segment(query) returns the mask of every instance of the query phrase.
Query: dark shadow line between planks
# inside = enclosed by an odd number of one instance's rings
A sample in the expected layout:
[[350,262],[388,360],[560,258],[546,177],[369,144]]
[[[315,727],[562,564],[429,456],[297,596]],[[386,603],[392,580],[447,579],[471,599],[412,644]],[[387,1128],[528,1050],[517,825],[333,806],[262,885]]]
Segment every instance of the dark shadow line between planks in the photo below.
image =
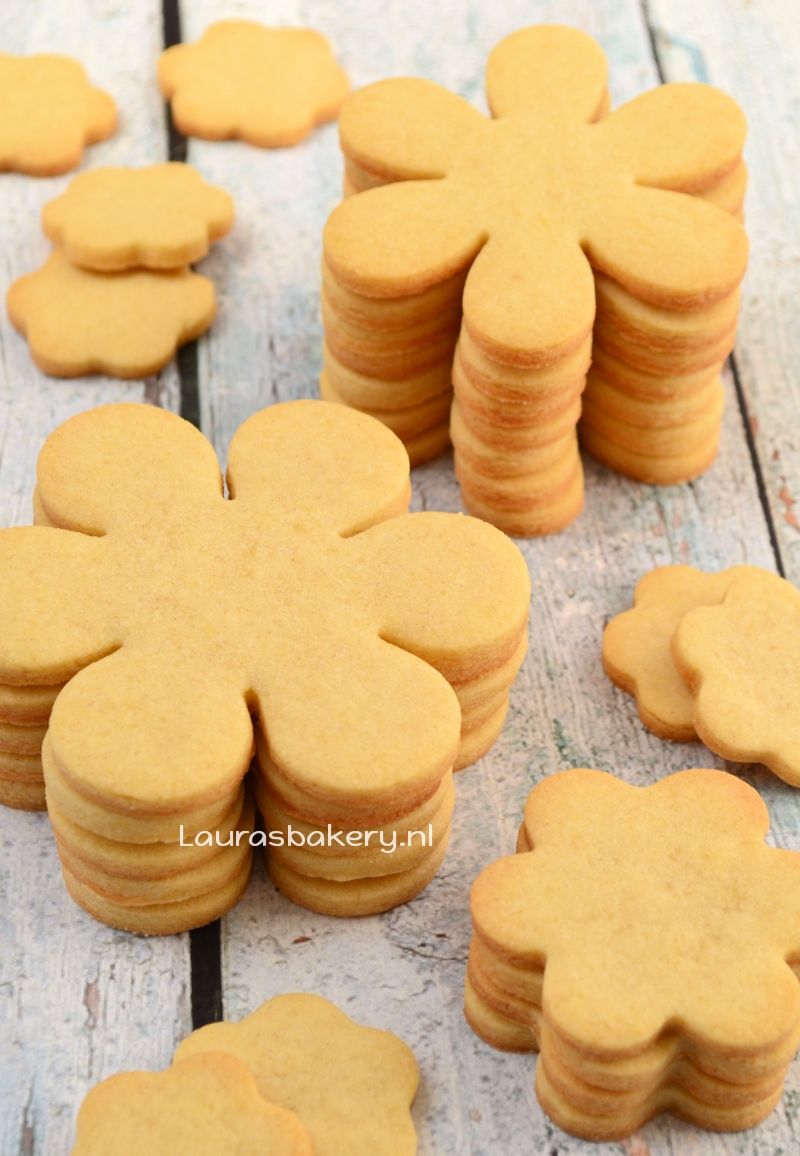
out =
[[[195,1029],[223,1019],[221,948],[221,926],[219,920],[190,932],[190,991],[192,1024]],[[197,345],[195,341],[180,347],[177,356],[177,362],[180,385],[180,415],[199,428],[200,414]],[[179,0],[162,0],[163,40],[165,49],[182,41]],[[166,109],[168,140],[168,153],[170,161],[187,161],[187,140],[175,127],[168,103]]]
[[[180,347],[177,353],[177,363],[180,382],[180,415],[194,425],[200,428],[200,406],[198,372],[197,342],[192,341]],[[180,0],[162,0],[163,32],[164,48],[170,47],[182,41],[180,10]],[[170,161],[186,162],[187,158],[187,140],[175,127],[169,104],[166,104],[166,111],[168,142],[168,153]]]
[[[785,578],[785,570],[774,518],[759,454],[743,383],[735,352],[730,355],[729,361],[740,415],[756,484],[758,495],[778,573]],[[649,0],[640,0],[640,6],[648,37],[654,64],[661,84],[667,83],[669,79],[662,64],[657,31],[651,18]]]

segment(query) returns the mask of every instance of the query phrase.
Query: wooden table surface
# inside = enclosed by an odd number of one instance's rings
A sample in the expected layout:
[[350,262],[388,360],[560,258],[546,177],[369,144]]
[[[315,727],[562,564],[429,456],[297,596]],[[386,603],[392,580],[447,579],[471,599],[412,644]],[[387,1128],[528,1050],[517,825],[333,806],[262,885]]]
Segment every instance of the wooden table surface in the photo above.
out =
[[[710,569],[746,561],[780,571],[800,585],[800,28],[795,0],[229,0],[137,0],[5,0],[0,11],[0,49],[15,52],[52,50],[73,53],[118,101],[122,124],[115,138],[88,151],[84,165],[147,163],[182,155],[236,197],[237,225],[201,267],[217,284],[220,314],[211,332],[157,377],[138,384],[104,379],[50,380],[35,370],[24,342],[0,317],[0,525],[28,522],[36,456],[44,438],[67,417],[98,403],[144,399],[196,419],[224,458],[230,435],[251,412],[275,401],[315,394],[321,344],[317,286],[321,228],[339,193],[341,168],[335,127],[329,126],[298,148],[280,152],[172,138],[155,81],[155,60],[166,39],[195,39],[210,20],[233,15],[315,27],[329,35],[355,86],[397,73],[427,76],[483,105],[483,67],[489,49],[512,29],[541,19],[576,24],[600,39],[610,59],[615,104],[665,79],[698,79],[719,84],[741,101],[750,120],[748,223],[753,247],[735,356],[725,378],[728,401],[719,458],[707,477],[689,486],[662,489],[638,486],[587,461],[587,511],[560,536],[521,543],[534,577],[530,652],[515,689],[506,731],[489,756],[458,777],[456,815],[450,850],[438,877],[418,899],[381,917],[350,921],[316,916],[285,901],[266,879],[260,862],[244,901],[220,924],[196,933],[155,940],[120,934],[92,921],[66,897],[46,817],[4,810],[0,816],[0,1155],[68,1153],[75,1112],[87,1088],[118,1069],[165,1067],[177,1041],[195,1025],[221,1015],[236,1019],[276,993],[304,989],[327,995],[358,1020],[394,1030],[414,1048],[424,1075],[414,1111],[424,1156],[558,1156],[581,1153],[675,1156],[775,1156],[800,1151],[800,1064],[793,1065],[782,1104],[764,1125],[748,1134],[715,1136],[663,1117],[624,1144],[588,1145],[550,1125],[533,1097],[534,1057],[497,1054],[472,1035],[460,1012],[470,926],[467,899],[470,882],[485,864],[512,850],[523,801],[533,784],[560,767],[598,765],[642,785],[683,767],[722,765],[701,746],[664,744],[640,727],[632,701],[609,685],[599,666],[600,635],[606,619],[629,604],[635,581],[652,566],[685,561]],[[39,264],[47,253],[38,211],[69,179],[0,178],[0,289]],[[741,772],[761,790],[772,813],[775,842],[800,851],[800,796],[764,771]],[[416,507],[460,509],[449,458],[415,471]]]

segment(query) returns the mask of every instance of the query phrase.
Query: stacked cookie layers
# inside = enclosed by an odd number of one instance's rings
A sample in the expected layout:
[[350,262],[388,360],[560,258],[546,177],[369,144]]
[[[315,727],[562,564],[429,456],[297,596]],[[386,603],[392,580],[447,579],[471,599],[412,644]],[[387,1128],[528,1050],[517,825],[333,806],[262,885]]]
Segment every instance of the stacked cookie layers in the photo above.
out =
[[564,1129],[586,1139],[609,1140],[627,1137],[653,1116],[667,1111],[712,1130],[741,1130],[762,1121],[780,1099],[787,1070],[800,1042],[799,904],[792,884],[800,878],[800,855],[764,845],[769,816],[756,792],[733,776],[712,770],[686,770],[641,790],[601,772],[581,769],[551,775],[529,796],[515,856],[499,860],[481,873],[472,891],[473,925],[464,1006],[469,1024],[488,1043],[503,1050],[537,1051],[536,1092],[544,1110]]
[[563,1128],[588,1139],[611,1140],[627,1136],[655,1114],[670,1111],[704,1128],[719,1131],[747,1129],[762,1121],[780,1100],[787,1071],[800,1043],[798,1026],[768,1050],[741,1057],[708,1047],[678,1031],[665,1034],[644,1051],[596,1054],[564,1035],[542,1011],[543,966],[498,954],[476,934],[471,943],[465,992],[465,1010],[471,1026],[485,1040],[502,1051],[539,1051],[536,1072],[536,1094],[548,1114]]
[[[748,244],[739,223],[746,179],[742,155],[746,124],[735,102],[706,85],[664,85],[609,113],[607,62],[598,44],[574,29],[544,26],[522,29],[500,43],[490,55],[486,80],[491,119],[431,82],[406,78],[383,81],[355,92],[342,107],[339,136],[345,159],[345,199],[331,214],[324,233],[323,315],[327,350],[323,394],[382,416],[414,447],[421,428],[433,429],[441,411],[420,389],[439,390],[445,406],[444,360],[453,349],[450,435],[465,508],[512,534],[552,533],[569,523],[583,507],[583,480],[576,433],[593,345],[597,352],[582,430],[591,453],[628,474],[667,483],[695,476],[709,465],[715,453],[723,407],[719,369],[732,344]],[[345,379],[342,363],[351,375],[361,364],[368,381]],[[391,316],[404,318],[394,331]]]
[[[372,793],[362,791],[359,800],[345,800],[318,790],[311,792],[275,763],[263,734],[257,735],[253,776],[254,796],[270,838],[265,857],[272,880],[294,902],[325,914],[349,916],[366,915],[386,910],[415,896],[437,872],[446,851],[454,802],[452,771],[446,766],[432,789],[405,797],[397,793],[388,798],[377,790]],[[461,715],[461,741],[453,769],[457,771],[477,760],[492,746],[501,731],[508,707],[509,691],[527,650],[527,628],[486,669],[485,665],[449,667],[444,672],[458,699]]]
[[[702,301],[689,308],[668,308],[640,298],[609,277],[595,273],[597,311],[594,329],[594,347],[579,429],[582,444],[592,456],[617,471],[644,482],[671,484],[691,480],[704,472],[716,455],[724,401],[720,371],[734,344],[740,301],[739,286],[711,303]],[[738,218],[742,218],[747,176],[745,164],[742,160],[712,188],[695,193]]]
[[324,363],[319,388],[323,399],[346,403],[380,420],[403,440],[413,466],[440,455],[448,446],[451,398],[451,367],[460,324],[464,275],[458,275],[419,293],[391,298],[370,297],[359,293],[339,282],[329,265],[323,262],[321,304],[325,330]]
[[191,270],[190,264],[205,257],[211,244],[231,230],[234,204],[227,193],[206,183],[189,164],[166,163],[140,168],[101,168],[82,173],[73,179],[65,192],[42,208],[42,227],[56,248],[41,268],[16,280],[8,290],[7,305],[11,321],[27,338],[33,359],[44,373],[70,378],[98,372],[122,378],[142,378],[162,370],[179,346],[200,336],[210,325],[217,310],[213,282]]
[[40,810],[45,808],[45,796],[41,757],[41,749],[53,703],[61,686],[7,683],[0,685],[0,804],[26,810]]

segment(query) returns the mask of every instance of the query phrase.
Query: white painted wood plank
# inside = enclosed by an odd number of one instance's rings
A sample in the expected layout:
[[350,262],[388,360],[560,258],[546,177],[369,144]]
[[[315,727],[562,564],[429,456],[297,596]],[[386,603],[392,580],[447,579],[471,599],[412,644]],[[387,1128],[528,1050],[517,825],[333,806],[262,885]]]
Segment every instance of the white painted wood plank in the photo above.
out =
[[800,260],[800,11],[795,0],[703,0],[651,0],[650,7],[660,55],[669,79],[699,79],[721,85],[739,100],[749,119],[747,155],[751,170],[746,211],[752,245],[736,353],[787,575],[800,585]]
[[[628,1144],[594,1146],[570,1139],[549,1124],[532,1096],[534,1057],[504,1056],[479,1043],[460,1014],[469,930],[467,899],[469,884],[485,863],[512,850],[524,799],[536,780],[566,765],[604,766],[641,785],[687,765],[719,765],[703,747],[663,744],[640,727],[631,701],[607,683],[599,665],[600,636],[605,619],[628,605],[637,577],[654,565],[686,560],[711,569],[745,559],[771,568],[773,561],[731,383],[720,459],[707,478],[691,486],[665,490],[637,486],[588,463],[588,508],[582,519],[562,536],[523,544],[534,580],[531,651],[515,691],[506,734],[481,765],[459,776],[455,829],[443,870],[421,898],[383,917],[343,922],[307,913],[280,898],[259,870],[244,902],[224,921],[223,946],[226,1015],[237,1018],[277,992],[314,989],[332,998],[359,1019],[395,1030],[412,1045],[422,1065],[423,1085],[415,1112],[423,1154],[501,1156],[633,1153],[657,1156],[762,1156],[792,1149],[794,1115],[781,1108],[759,1131],[741,1137],[715,1136],[661,1119]],[[237,230],[205,263],[222,291],[221,321],[199,350],[203,423],[223,456],[231,433],[252,410],[276,400],[315,394],[321,339],[317,294],[321,227],[338,196],[341,167],[334,128],[328,127],[297,149],[270,154],[236,144],[190,143],[190,158],[207,176],[228,188],[237,199]],[[504,34],[523,24],[546,19],[574,23],[599,36],[612,60],[612,84],[619,101],[657,82],[639,5],[634,0],[531,2],[361,0],[349,3],[183,0],[184,38],[195,39],[209,21],[230,15],[315,26],[330,36],[356,86],[389,74],[424,74],[482,103],[482,69],[488,51]],[[451,510],[460,508],[450,461],[445,459],[415,472],[416,504]],[[795,797],[765,774],[756,779],[774,813],[779,841],[800,849]],[[796,1104],[800,1072],[794,1071],[786,1104]]]
[[[74,1112],[87,1088],[113,1071],[139,1066],[159,1067],[168,1061],[175,1041],[189,1029],[187,936],[158,941],[138,940],[103,927],[78,910],[66,895],[46,817],[0,809],[0,1151],[5,1156],[50,1156],[70,1150]],[[140,0],[133,6],[105,0],[49,0],[47,6],[7,0],[0,9],[0,44],[6,52],[62,51],[82,60],[94,81],[114,94],[120,107],[121,125],[116,137],[87,151],[83,167],[109,163],[143,163],[166,158],[163,106],[154,79],[155,61],[161,46],[161,14],[158,0]],[[0,525],[28,522],[36,456],[45,437],[69,415],[110,400],[150,400],[176,408],[178,393],[175,367],[145,383],[126,383],[100,378],[60,381],[46,378],[32,364],[24,340],[13,331],[0,304]],[[70,177],[42,179],[0,173],[0,294],[16,277],[38,266],[48,250],[39,226],[40,206],[63,189]]]

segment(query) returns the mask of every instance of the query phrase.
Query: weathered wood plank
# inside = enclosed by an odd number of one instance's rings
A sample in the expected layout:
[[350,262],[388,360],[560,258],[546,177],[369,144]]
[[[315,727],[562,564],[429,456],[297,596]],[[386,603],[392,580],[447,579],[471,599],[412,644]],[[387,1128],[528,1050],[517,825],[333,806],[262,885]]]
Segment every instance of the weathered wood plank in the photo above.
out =
[[[47,1156],[70,1150],[75,1109],[88,1087],[115,1070],[139,1066],[156,1067],[168,1062],[174,1042],[189,1029],[187,936],[161,941],[138,940],[103,927],[79,911],[66,896],[46,818],[2,809],[0,816],[0,974],[0,1152]],[[0,9],[0,44],[6,52],[63,51],[83,61],[93,79],[116,96],[122,122],[117,136],[87,152],[83,165],[146,162],[165,159],[166,143],[163,108],[154,80],[155,61],[161,46],[161,9],[157,0],[128,5],[96,0],[53,0],[45,6],[10,0]],[[36,456],[45,436],[70,415],[106,401],[144,399],[177,408],[178,381],[174,366],[146,383],[126,383],[100,378],[64,382],[45,378],[31,363],[25,342],[12,329],[0,305],[0,525],[28,522]],[[38,180],[4,173],[0,178],[0,291],[41,262],[48,248],[39,228],[40,206],[63,189],[69,178]]]
[[763,468],[767,494],[788,578],[800,584],[800,373],[800,136],[800,26],[797,4],[790,0],[769,0],[753,5],[744,0],[650,0],[651,19],[656,32],[656,45],[666,77],[671,80],[697,79],[721,85],[739,100],[749,119],[747,154],[751,172],[746,211],[753,242],[737,346],[737,362],[749,410],[754,440]]
[[[382,918],[340,922],[306,913],[281,899],[259,871],[245,900],[223,924],[223,961],[226,1015],[238,1017],[275,993],[300,989],[321,991],[360,1019],[396,1030],[412,1045],[423,1067],[423,1085],[416,1111],[423,1153],[524,1154],[632,1153],[761,1156],[791,1149],[798,1085],[796,1072],[784,1107],[755,1133],[737,1137],[712,1136],[662,1119],[626,1145],[591,1146],[570,1139],[549,1124],[533,1099],[533,1058],[500,1055],[478,1042],[461,1018],[463,976],[469,933],[467,897],[470,882],[486,863],[512,849],[523,801],[534,782],[563,766],[586,764],[610,768],[641,784],[686,766],[717,764],[703,747],[663,744],[640,727],[631,702],[607,683],[599,666],[599,641],[604,619],[628,605],[635,580],[651,566],[685,560],[710,569],[743,560],[775,566],[731,383],[720,460],[706,479],[687,487],[659,491],[629,483],[588,463],[588,511],[576,525],[558,537],[523,544],[534,579],[531,650],[514,695],[506,734],[481,765],[459,776],[455,828],[444,869],[422,897]],[[260,152],[242,145],[189,142],[189,160],[233,193],[239,210],[236,231],[206,262],[222,293],[222,317],[200,350],[202,423],[223,456],[232,431],[253,409],[277,400],[315,394],[321,339],[317,294],[321,226],[339,194],[340,165],[334,128],[325,128],[300,148],[278,153]],[[436,4],[373,0],[337,5],[310,2],[274,5],[241,0],[235,13],[278,22],[311,24],[330,36],[356,86],[390,74],[423,74],[482,102],[482,70],[488,49],[512,28],[541,19],[581,25],[601,39],[611,58],[614,95],[620,101],[657,82],[646,26],[636,0],[540,2],[509,0],[502,5],[444,0]],[[416,472],[416,504],[455,511],[460,507],[450,461],[441,461]],[[790,792],[765,774],[757,777],[773,812],[779,841],[800,848],[795,802]],[[183,0],[184,38],[194,39],[208,22],[231,13],[224,0]],[[753,216],[756,248],[764,224]]]

